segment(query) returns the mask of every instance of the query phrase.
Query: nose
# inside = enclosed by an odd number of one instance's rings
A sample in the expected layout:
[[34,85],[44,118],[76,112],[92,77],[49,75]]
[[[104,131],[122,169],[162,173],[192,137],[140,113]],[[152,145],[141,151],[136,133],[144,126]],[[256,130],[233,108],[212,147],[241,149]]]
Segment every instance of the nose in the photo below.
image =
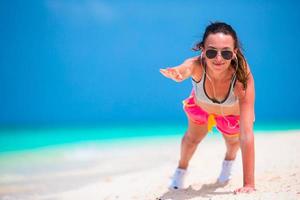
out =
[[216,59],[218,62],[222,61],[222,56],[220,51],[218,51],[216,58]]

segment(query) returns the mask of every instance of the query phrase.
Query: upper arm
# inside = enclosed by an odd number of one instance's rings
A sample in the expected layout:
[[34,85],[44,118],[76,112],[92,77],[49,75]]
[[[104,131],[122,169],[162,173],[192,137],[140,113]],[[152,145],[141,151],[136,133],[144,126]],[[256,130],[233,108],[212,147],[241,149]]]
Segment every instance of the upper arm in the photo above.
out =
[[239,98],[240,112],[240,125],[241,133],[242,135],[246,133],[254,131],[253,130],[253,123],[255,119],[254,107],[255,99],[255,94],[254,79],[250,71],[249,75],[246,89],[243,93],[243,95]]

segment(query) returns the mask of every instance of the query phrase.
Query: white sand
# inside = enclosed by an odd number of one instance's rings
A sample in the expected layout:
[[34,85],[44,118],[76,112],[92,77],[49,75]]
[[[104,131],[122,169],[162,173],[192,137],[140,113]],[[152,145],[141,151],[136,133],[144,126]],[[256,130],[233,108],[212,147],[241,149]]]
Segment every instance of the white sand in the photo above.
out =
[[0,199],[7,200],[15,199],[68,200],[108,200],[112,199],[131,200],[153,200],[157,199],[192,200],[210,199],[214,200],[251,199],[276,199],[289,200],[300,199],[300,131],[291,131],[268,134],[256,134],[256,193],[234,195],[232,191],[242,185],[241,155],[238,155],[236,173],[232,181],[224,187],[219,187],[214,183],[218,175],[225,152],[225,146],[222,138],[206,138],[199,146],[190,164],[187,180],[189,188],[179,191],[171,191],[167,189],[170,179],[177,165],[180,147],[180,138],[151,139],[147,138],[134,141],[130,144],[121,142],[105,148],[89,143],[64,149],[45,149],[24,153],[0,157]]

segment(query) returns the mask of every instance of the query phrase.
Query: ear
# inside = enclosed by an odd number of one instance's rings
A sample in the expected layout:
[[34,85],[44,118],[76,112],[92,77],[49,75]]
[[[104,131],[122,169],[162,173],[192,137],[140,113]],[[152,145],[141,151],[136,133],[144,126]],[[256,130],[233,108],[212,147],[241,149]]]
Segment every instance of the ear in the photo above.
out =
[[201,51],[200,57],[203,58],[204,52],[204,51],[203,47],[200,47],[200,51]]
[[236,55],[238,51],[238,48],[234,48],[234,50],[233,50]]
[[233,52],[234,52],[234,53],[235,58],[238,52],[238,48],[235,48]]

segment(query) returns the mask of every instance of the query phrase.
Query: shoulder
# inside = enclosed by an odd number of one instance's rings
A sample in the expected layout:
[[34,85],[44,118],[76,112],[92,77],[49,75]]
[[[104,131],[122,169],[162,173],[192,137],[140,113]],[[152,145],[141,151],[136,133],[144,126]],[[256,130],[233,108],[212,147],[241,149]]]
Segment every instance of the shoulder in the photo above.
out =
[[248,80],[247,81],[247,87],[248,88],[244,89],[243,84],[239,81],[237,79],[235,86],[234,92],[237,97],[238,97],[240,101],[243,101],[251,99],[254,97],[254,92],[255,94],[254,87],[254,80],[253,75],[250,69],[249,65],[247,65]]

